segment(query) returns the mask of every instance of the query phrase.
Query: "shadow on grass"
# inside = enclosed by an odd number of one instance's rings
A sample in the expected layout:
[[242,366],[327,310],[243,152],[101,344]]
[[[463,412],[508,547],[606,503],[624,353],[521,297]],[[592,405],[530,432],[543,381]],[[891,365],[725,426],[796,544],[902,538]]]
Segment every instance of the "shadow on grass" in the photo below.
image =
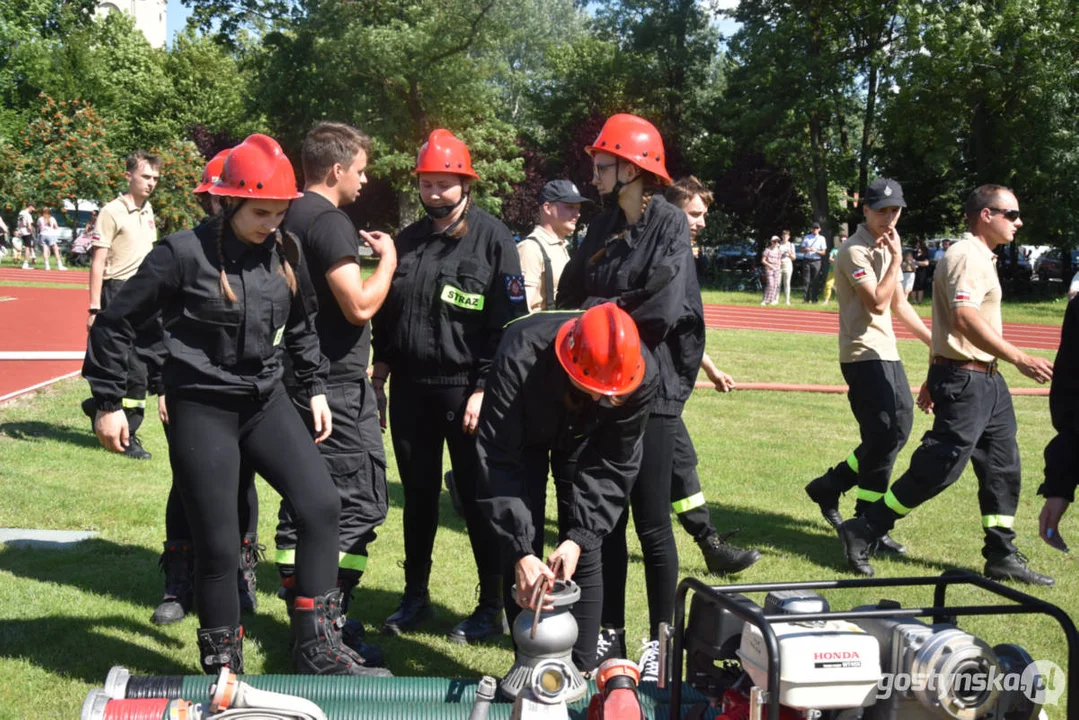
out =
[[38,421],[24,421],[0,424],[0,433],[15,440],[33,442],[37,442],[41,440],[51,440],[87,448],[100,448],[97,437],[87,429],[83,430],[78,430],[67,425]]

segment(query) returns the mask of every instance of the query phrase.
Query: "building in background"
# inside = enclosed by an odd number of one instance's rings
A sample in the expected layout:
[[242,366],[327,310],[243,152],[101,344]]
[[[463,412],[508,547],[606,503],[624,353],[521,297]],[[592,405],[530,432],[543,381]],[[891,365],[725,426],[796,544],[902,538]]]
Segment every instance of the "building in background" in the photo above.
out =
[[163,48],[166,43],[167,35],[166,30],[167,0],[105,0],[98,3],[97,14],[102,15],[109,12],[123,11],[134,17],[136,26],[144,35],[151,46],[157,48]]

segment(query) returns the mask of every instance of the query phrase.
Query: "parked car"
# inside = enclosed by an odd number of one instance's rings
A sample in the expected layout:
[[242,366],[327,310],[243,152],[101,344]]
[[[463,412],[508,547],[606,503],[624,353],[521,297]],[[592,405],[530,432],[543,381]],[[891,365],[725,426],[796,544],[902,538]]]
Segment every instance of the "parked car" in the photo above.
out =
[[[1064,271],[1063,264],[1063,251],[1058,248],[1042,253],[1037,259],[1033,268],[1034,275],[1039,279],[1062,280]],[[1071,272],[1079,271],[1079,249],[1071,249]]]
[[754,242],[737,242],[724,244],[717,247],[714,252],[712,262],[717,265],[719,269],[743,269],[755,266],[757,262],[758,252]]

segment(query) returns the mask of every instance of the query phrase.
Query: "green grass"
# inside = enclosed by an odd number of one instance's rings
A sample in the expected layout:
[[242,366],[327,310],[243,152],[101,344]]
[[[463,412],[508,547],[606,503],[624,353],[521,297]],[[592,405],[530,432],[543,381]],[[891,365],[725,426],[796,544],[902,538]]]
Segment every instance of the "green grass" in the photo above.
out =
[[[1067,304],[1067,298],[1062,296],[1051,300],[1037,301],[1011,301],[1006,299],[1002,304],[1002,318],[1005,323],[1027,323],[1060,326]],[[760,307],[761,295],[755,292],[726,291],[707,289],[702,289],[702,297],[705,304],[715,304]],[[818,304],[803,304],[801,290],[792,290],[792,304],[783,308],[797,310],[820,310],[837,311],[838,307],[834,297],[829,305],[825,306]],[[912,305],[921,317],[930,317],[932,313],[931,300],[927,298],[920,304]]]
[[[74,718],[88,689],[100,686],[110,666],[120,663],[140,674],[195,674],[195,618],[160,629],[147,621],[163,587],[156,563],[164,531],[164,502],[170,484],[165,442],[158,423],[149,421],[143,434],[155,460],[136,464],[100,450],[78,408],[86,385],[72,379],[0,408],[0,526],[97,530],[99,537],[68,551],[0,547],[0,718]],[[857,432],[844,395],[744,392],[725,395],[702,390],[687,406],[686,419],[698,447],[702,484],[719,529],[743,528],[733,543],[761,548],[765,558],[736,579],[740,582],[849,578],[839,542],[801,491],[803,484],[848,454]],[[431,633],[401,639],[379,638],[395,674],[461,676],[503,673],[513,662],[508,639],[493,647],[461,648],[441,638],[474,604],[475,576],[465,530],[444,498],[431,599],[439,609]],[[981,570],[981,534],[974,476],[969,469],[955,486],[911,514],[893,534],[910,548],[909,559],[874,561],[880,577],[933,575],[950,566]],[[739,381],[840,382],[834,337],[741,331],[709,331],[708,352]],[[1036,569],[1056,576],[1057,588],[1029,590],[1074,614],[1079,608],[1079,584],[1071,560],[1037,540],[1041,453],[1051,434],[1046,398],[1015,398],[1026,484],[1017,521],[1020,545]],[[400,487],[392,458],[390,464],[391,510],[377,541],[354,614],[372,626],[394,609],[403,585]],[[250,673],[289,672],[284,606],[273,595],[277,580],[271,563],[260,566],[260,609],[247,623],[246,659]],[[1036,657],[1065,665],[1065,639],[1051,620],[1034,616],[965,619],[961,626],[993,644],[1019,642]],[[631,532],[627,638],[634,642],[646,635],[646,609],[639,546]],[[889,597],[908,605],[930,604],[930,593],[916,588],[881,591],[829,593],[833,608],[845,608]],[[687,534],[676,528],[683,575],[707,576],[701,555]],[[260,537],[271,541],[278,498],[260,479]],[[899,343],[913,383],[924,373],[925,350],[918,342]],[[918,413],[910,444],[896,463],[900,472],[931,419]],[[950,597],[955,604],[989,600],[980,590],[956,590]],[[1012,385],[1030,385],[1014,371],[1005,371]],[[1062,532],[1075,537],[1074,517],[1068,516]],[[1053,718],[1064,718],[1062,706],[1048,709]],[[849,514],[854,500],[847,497],[841,509]]]

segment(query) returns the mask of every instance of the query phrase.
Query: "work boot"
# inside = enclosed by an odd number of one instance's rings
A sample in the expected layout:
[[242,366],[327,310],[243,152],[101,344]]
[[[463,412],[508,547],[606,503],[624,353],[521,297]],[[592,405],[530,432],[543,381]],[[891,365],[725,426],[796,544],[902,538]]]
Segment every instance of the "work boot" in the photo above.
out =
[[384,622],[381,629],[383,634],[398,636],[413,631],[433,616],[433,609],[430,604],[428,590],[415,591],[407,587],[397,608]]
[[888,554],[903,555],[907,554],[907,548],[886,533],[874,541],[870,549],[870,554]]
[[358,584],[358,580],[345,579],[339,578],[339,586],[342,592],[341,611],[344,622],[341,632],[341,638],[343,643],[350,648],[364,660],[362,664],[368,667],[384,667],[384,655],[382,649],[377,645],[365,643],[365,627],[359,619],[347,617],[352,597],[352,593]]
[[257,607],[256,584],[256,569],[259,561],[265,559],[265,546],[258,543],[257,533],[250,533],[243,536],[240,554],[240,566],[237,574],[239,599],[241,612],[254,612]]
[[341,591],[335,588],[322,595],[312,598],[296,596],[292,617],[292,656],[296,671],[301,674],[365,676],[372,677],[389,677],[393,674],[385,668],[364,667],[362,658],[341,642],[340,632],[343,621],[341,614]]
[[845,521],[839,526],[838,533],[840,538],[843,543],[848,564],[854,573],[871,577],[874,575],[874,570],[869,563],[870,546],[878,537],[871,528],[866,519],[862,517]]
[[749,567],[758,561],[762,555],[755,549],[743,549],[727,543],[727,540],[740,530],[720,535],[714,531],[696,541],[703,554],[709,571],[716,574],[737,573]]
[[838,506],[842,491],[837,487],[831,469],[821,476],[815,479],[805,486],[805,491],[812,501],[818,504],[821,513],[825,520],[837,530],[843,522]]
[[1009,554],[999,554],[988,559],[985,564],[984,573],[986,577],[996,580],[1013,580],[1030,584],[1050,587],[1056,585],[1053,577],[1038,573],[1028,567],[1028,558],[1018,550]]
[[91,423],[91,431],[96,434],[94,423],[97,410],[93,396],[82,401],[81,406],[82,411],[89,419]]
[[164,542],[164,551],[159,558],[159,566],[166,576],[165,593],[150,619],[154,624],[165,625],[181,621],[194,605],[193,578],[193,568],[194,552],[190,541],[184,540]]
[[462,644],[466,644],[483,641],[488,638],[501,635],[509,630],[501,596],[501,577],[496,575],[482,578],[478,588],[479,602],[471,614],[452,629],[448,636],[451,641]]
[[596,668],[608,659],[626,657],[625,636],[625,630],[621,628],[601,628],[597,642],[596,657]]
[[145,450],[137,434],[131,433],[129,436],[129,443],[125,448],[122,454],[129,459],[138,460],[148,460],[152,459],[152,455],[149,451]]
[[217,675],[223,667],[228,667],[234,674],[242,674],[244,670],[243,652],[242,648],[243,632],[243,626],[225,626],[208,629],[198,628],[197,637],[201,667],[206,674]]

